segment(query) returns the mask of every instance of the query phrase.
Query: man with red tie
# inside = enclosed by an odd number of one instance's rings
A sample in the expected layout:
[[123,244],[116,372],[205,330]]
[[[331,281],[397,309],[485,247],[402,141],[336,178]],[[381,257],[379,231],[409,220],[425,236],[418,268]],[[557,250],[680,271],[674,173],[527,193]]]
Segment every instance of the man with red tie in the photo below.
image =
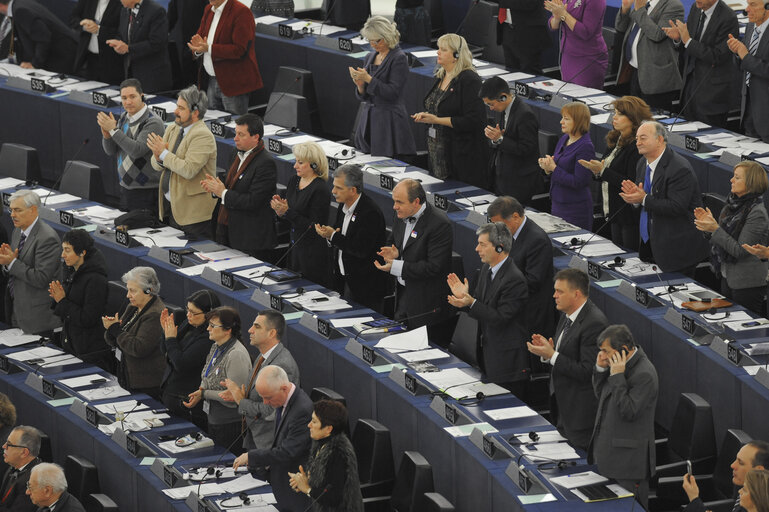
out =
[[499,5],[497,31],[497,43],[503,46],[505,66],[512,69],[536,75],[542,75],[541,54],[551,46],[551,40],[546,27],[549,16],[548,12],[544,9],[543,2],[538,0],[498,0]]

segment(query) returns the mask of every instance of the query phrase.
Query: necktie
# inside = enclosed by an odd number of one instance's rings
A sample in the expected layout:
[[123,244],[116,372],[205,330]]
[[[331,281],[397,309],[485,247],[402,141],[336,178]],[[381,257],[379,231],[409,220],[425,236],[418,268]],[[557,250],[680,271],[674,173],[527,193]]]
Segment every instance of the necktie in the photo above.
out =
[[[14,297],[14,277],[10,276],[8,279],[8,288],[11,299]],[[20,257],[26,238],[26,234],[22,233],[19,241],[18,248],[18,256]]]
[[732,512],[741,512],[745,509],[742,507],[741,508],[740,500],[741,499],[737,498],[733,507]]
[[490,268],[488,273],[487,273],[485,285],[483,291],[482,299],[484,303],[489,296],[493,281],[493,276]]
[[[261,367],[265,360],[261,354],[258,359],[253,372],[249,381],[248,387],[246,388],[246,392],[250,394],[250,391],[253,387],[258,373]],[[241,423],[241,434],[245,432],[246,426],[246,417],[244,416]]]
[[175,154],[179,147],[185,134],[185,131],[183,127],[181,130],[180,128],[179,134],[174,144],[173,148],[171,152]]
[[[563,328],[556,338],[556,343],[555,350],[558,351],[560,347],[562,341],[565,337],[567,333],[573,322],[566,316]],[[549,391],[550,395],[553,395],[555,391],[552,376],[549,382]]]
[[498,22],[501,24],[505,22],[507,18],[507,9],[505,8],[499,8],[498,15]]
[[[640,218],[640,230],[641,238],[644,243],[648,243],[649,239],[648,222],[648,214],[645,208],[642,207]],[[644,184],[644,190],[647,195],[651,192],[651,169],[649,165],[647,165],[646,168]]]
[[705,11],[701,11],[697,28],[695,33],[693,39],[699,41],[702,35],[705,22],[706,22],[706,16]]
[[[161,189],[164,195],[170,192],[170,182],[171,172],[166,172],[164,171],[162,176]],[[173,148],[170,152],[175,155],[179,147],[184,136],[184,130],[183,128],[179,130],[179,134],[174,144]]]
[[282,406],[277,409],[276,408],[275,425],[275,429],[276,435],[280,424],[283,412],[283,408]]
[[0,503],[4,503],[10,494],[15,484],[18,477],[19,471],[16,469],[11,469],[4,479],[3,482],[3,491],[2,498],[0,501]]
[[[631,32],[627,40],[625,51],[625,57],[628,62],[632,61],[633,49],[634,43],[637,37],[640,30],[640,25],[634,24],[631,30]],[[648,13],[649,7],[648,2],[644,7]]]
[[128,41],[130,45],[132,33],[132,29],[135,19],[135,15],[133,9],[131,9],[129,13],[129,18],[128,31],[127,36],[128,34]]
[[[750,55],[755,55],[757,49],[759,44],[760,32],[759,28],[754,26],[754,29],[751,37],[750,42],[748,49]],[[746,71],[745,80],[746,86],[750,87],[750,81],[751,73]]]
[[5,17],[0,25],[0,41],[5,39],[11,31],[12,26],[11,22],[11,18]]

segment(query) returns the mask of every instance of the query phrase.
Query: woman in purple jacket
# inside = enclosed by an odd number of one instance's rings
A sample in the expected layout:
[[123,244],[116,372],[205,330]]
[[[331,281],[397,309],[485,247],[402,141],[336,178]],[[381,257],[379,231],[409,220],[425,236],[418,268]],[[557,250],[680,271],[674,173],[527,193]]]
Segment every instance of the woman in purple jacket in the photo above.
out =
[[544,0],[545,9],[552,13],[548,26],[553,30],[560,30],[560,54],[561,76],[563,81],[602,90],[608,64],[608,56],[606,44],[602,32],[602,28],[606,6],[606,0]]
[[582,102],[572,102],[563,106],[561,110],[562,118],[560,122],[563,135],[558,142],[553,155],[547,155],[539,160],[539,165],[551,178],[550,193],[552,214],[580,227],[588,230],[592,229],[593,217],[593,204],[591,190],[592,172],[577,162],[581,160],[591,160],[595,158],[595,149],[589,135],[590,119],[590,109]]

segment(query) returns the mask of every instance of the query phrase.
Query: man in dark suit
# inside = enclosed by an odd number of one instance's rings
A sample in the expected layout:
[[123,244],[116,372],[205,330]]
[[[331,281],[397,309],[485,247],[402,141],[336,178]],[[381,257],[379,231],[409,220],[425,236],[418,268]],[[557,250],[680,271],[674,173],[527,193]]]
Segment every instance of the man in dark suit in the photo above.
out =
[[4,266],[9,278],[6,290],[6,319],[11,319],[11,324],[30,334],[47,334],[61,325],[60,319],[53,313],[48,288],[51,282],[56,279],[61,265],[60,260],[61,249],[59,237],[47,223],[39,219],[38,212],[41,205],[40,196],[30,190],[21,190],[12,194],[10,198],[11,218],[15,228],[12,234],[11,243],[0,246],[0,265]]
[[0,0],[0,14],[11,18],[13,51],[16,55],[16,62],[23,68],[32,69],[39,68],[60,73],[72,73],[77,45],[77,34],[46,8],[34,0]]
[[[769,467],[769,443],[758,440],[754,440],[742,446],[731,465],[733,478],[732,481],[736,487],[741,488],[744,484],[744,480],[748,471],[753,470],[764,470]],[[705,512],[707,507],[699,495],[699,489],[693,475],[684,475],[683,488],[691,502],[685,507],[684,512]],[[731,512],[746,512],[745,508],[739,505],[739,496],[737,498]]]
[[608,323],[606,316],[588,299],[589,281],[588,275],[578,269],[563,269],[556,274],[554,286],[556,306],[563,313],[553,339],[534,333],[528,350],[552,366],[549,390],[550,394],[551,421],[556,425],[560,433],[576,447],[587,449],[595,421],[597,402],[592,386],[592,374],[598,351],[596,340]]
[[593,387],[599,403],[592,436],[588,450],[588,462],[597,464],[599,474],[614,479],[627,490],[634,493],[639,502],[648,510],[649,479],[655,471],[655,450],[654,419],[658,393],[658,379],[656,370],[641,348],[637,346],[629,329],[624,325],[611,325],[601,332],[597,342],[600,348],[593,373]]
[[256,389],[265,404],[276,409],[276,425],[275,438],[271,447],[253,449],[237,457],[233,464],[234,469],[246,465],[255,477],[263,479],[267,476],[277,502],[277,508],[282,512],[302,512],[308,509],[311,502],[308,496],[293,491],[289,484],[288,472],[297,473],[299,465],[305,463],[309,454],[311,439],[307,425],[311,419],[313,410],[312,402],[305,392],[290,382],[284,370],[277,366],[267,366],[261,370],[256,381]]
[[32,469],[26,492],[32,502],[39,507],[37,512],[85,512],[84,508],[76,497],[67,492],[67,483],[64,471],[59,465],[50,463],[40,463]]
[[75,72],[81,74],[91,80],[98,80],[115,85],[120,84],[123,79],[122,58],[107,45],[106,40],[118,37],[119,22],[122,6],[119,0],[78,0],[69,20],[70,27],[76,30],[79,34],[77,50],[74,67]]
[[760,138],[765,142],[769,142],[769,124],[765,122],[769,113],[769,95],[765,94],[769,86],[769,38],[763,37],[768,27],[765,22],[769,19],[769,11],[765,7],[764,0],[748,0],[746,10],[749,22],[745,34],[744,43],[730,34],[727,44],[730,51],[736,55],[740,69],[743,73],[742,86],[741,119],[743,130],[746,135]]
[[539,152],[538,130],[539,124],[536,115],[526,103],[515,97],[506,81],[498,77],[492,77],[482,84],[479,95],[491,111],[501,113],[496,126],[485,126],[485,135],[490,140],[493,151],[490,161],[495,181],[494,189],[498,195],[509,195],[514,197],[524,205],[530,205],[532,196],[538,193],[542,188],[543,184],[538,164]]
[[395,319],[409,318],[408,327],[413,328],[427,324],[430,341],[442,346],[448,346],[455,325],[453,312],[445,305],[449,289],[444,278],[451,272],[453,231],[445,213],[425,203],[427,195],[418,180],[406,179],[398,183],[391,192],[397,218],[394,222],[388,246],[383,246],[377,254],[383,258],[385,263],[373,262],[378,269],[397,277]]
[[525,348],[527,333],[524,316],[527,291],[525,278],[509,256],[512,240],[512,236],[503,223],[489,223],[476,230],[478,238],[476,249],[483,265],[470,284],[467,279],[462,282],[454,272],[448,275],[447,281],[452,293],[447,300],[452,306],[465,310],[469,316],[478,321],[477,345],[477,361],[488,379],[505,387],[518,397],[523,398],[529,370],[529,361]]
[[203,189],[219,197],[217,220],[216,241],[223,244],[250,254],[262,260],[272,260],[272,251],[277,243],[275,229],[274,213],[270,207],[270,200],[275,193],[277,184],[277,172],[275,162],[266,149],[263,141],[264,127],[262,119],[254,114],[246,114],[236,120],[236,125],[234,141],[238,152],[223,183],[216,175],[206,175],[201,182]]
[[694,226],[694,208],[701,206],[701,195],[698,182],[690,165],[685,159],[667,146],[667,130],[657,121],[646,121],[638,128],[636,145],[641,156],[637,166],[637,185],[629,180],[623,181],[621,196],[627,203],[641,206],[640,230],[641,240],[639,255],[645,261],[656,262],[664,272],[676,271],[692,275],[697,264],[708,255],[709,243]]
[[212,109],[223,110],[240,115],[248,113],[249,93],[263,86],[257,63],[254,49],[255,39],[255,21],[248,7],[240,2],[225,2],[225,0],[211,0],[204,12],[198,32],[192,36],[188,46],[195,56],[202,58],[202,70],[200,76],[207,77],[207,89],[209,105]]
[[725,127],[732,96],[732,85],[736,75],[736,68],[726,43],[729,35],[739,36],[739,28],[736,14],[724,1],[714,0],[697,0],[690,11],[686,24],[680,20],[670,21],[670,27],[663,29],[669,38],[676,42],[676,47],[683,52],[683,85],[680,104],[686,107],[681,114],[688,119],[697,120],[716,126]]
[[272,365],[281,367],[286,373],[291,383],[300,387],[300,374],[297,364],[288,349],[281,343],[286,327],[285,319],[280,312],[271,309],[260,311],[249,330],[250,344],[259,350],[259,356],[254,362],[249,383],[240,386],[229,378],[221,382],[227,389],[219,394],[225,401],[235,401],[238,406],[238,411],[243,417],[243,428],[250,429],[250,435],[244,436],[243,445],[246,449],[271,447],[274,440],[275,430],[275,418],[274,409],[263,402],[255,387],[255,383],[262,368]]
[[526,309],[527,334],[537,333],[547,337],[552,336],[555,325],[555,311],[552,288],[554,272],[551,241],[542,228],[526,217],[524,208],[514,197],[504,196],[494,200],[486,212],[492,222],[504,222],[513,237],[513,245],[510,253],[516,265],[526,278],[528,289]]
[[315,224],[316,232],[327,240],[329,245],[334,248],[333,266],[335,288],[348,300],[352,300],[377,311],[382,311],[382,298],[385,294],[386,275],[378,271],[374,265],[378,250],[384,244],[386,231],[383,213],[374,201],[363,192],[363,172],[359,166],[354,164],[346,164],[339,167],[334,174],[332,192],[338,205],[334,227]]
[[30,471],[41,462],[37,457],[40,449],[41,440],[39,431],[33,427],[25,426],[18,426],[11,433],[2,446],[4,459],[10,467],[6,472],[3,478],[0,499],[0,511],[8,511],[31,512],[37,509],[26,493],[27,485],[30,479]]
[[169,0],[168,8],[169,38],[174,47],[176,59],[172,57],[174,88],[183,88],[198,81],[198,64],[193,58],[192,51],[187,47],[187,43],[199,28],[204,10],[208,4],[208,0]]
[[551,42],[546,26],[549,15],[543,6],[543,2],[535,0],[498,0],[499,8],[497,31],[497,44],[502,44],[505,61],[505,66],[512,69],[536,75],[542,75],[541,54],[550,48]]
[[120,17],[119,34],[117,38],[105,41],[115,52],[123,57],[123,65],[126,78],[138,78],[147,93],[166,91],[171,88],[171,73],[168,49],[168,23],[165,9],[153,0],[120,0],[124,8]]

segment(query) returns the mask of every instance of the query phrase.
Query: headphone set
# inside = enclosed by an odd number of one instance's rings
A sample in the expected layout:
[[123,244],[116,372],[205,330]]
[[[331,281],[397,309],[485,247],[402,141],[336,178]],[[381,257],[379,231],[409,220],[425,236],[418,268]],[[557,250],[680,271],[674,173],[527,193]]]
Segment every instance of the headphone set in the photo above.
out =
[[[249,497],[245,492],[241,492],[236,496],[231,497],[221,501],[219,505],[223,508],[241,508],[239,507],[250,505],[251,501]],[[240,503],[226,503],[236,499],[240,499]]]
[[457,37],[461,38],[459,40],[459,45],[456,51],[453,52],[453,57],[458,60],[462,47],[462,37],[460,36]]
[[[493,234],[495,246],[495,251],[498,253],[502,253],[504,250],[504,246],[502,240],[502,232],[499,230],[501,229],[497,224],[499,223],[493,223]],[[506,227],[503,229],[507,229]]]
[[318,164],[314,162],[311,162],[310,164],[310,168],[317,174],[318,174],[317,172],[318,168]]
[[150,287],[146,287],[148,288],[143,289],[143,292],[147,295],[152,295],[152,289]]
[[606,267],[610,268],[617,269],[615,268],[623,267],[626,261],[625,259],[617,255],[614,259],[613,263],[609,263]]

